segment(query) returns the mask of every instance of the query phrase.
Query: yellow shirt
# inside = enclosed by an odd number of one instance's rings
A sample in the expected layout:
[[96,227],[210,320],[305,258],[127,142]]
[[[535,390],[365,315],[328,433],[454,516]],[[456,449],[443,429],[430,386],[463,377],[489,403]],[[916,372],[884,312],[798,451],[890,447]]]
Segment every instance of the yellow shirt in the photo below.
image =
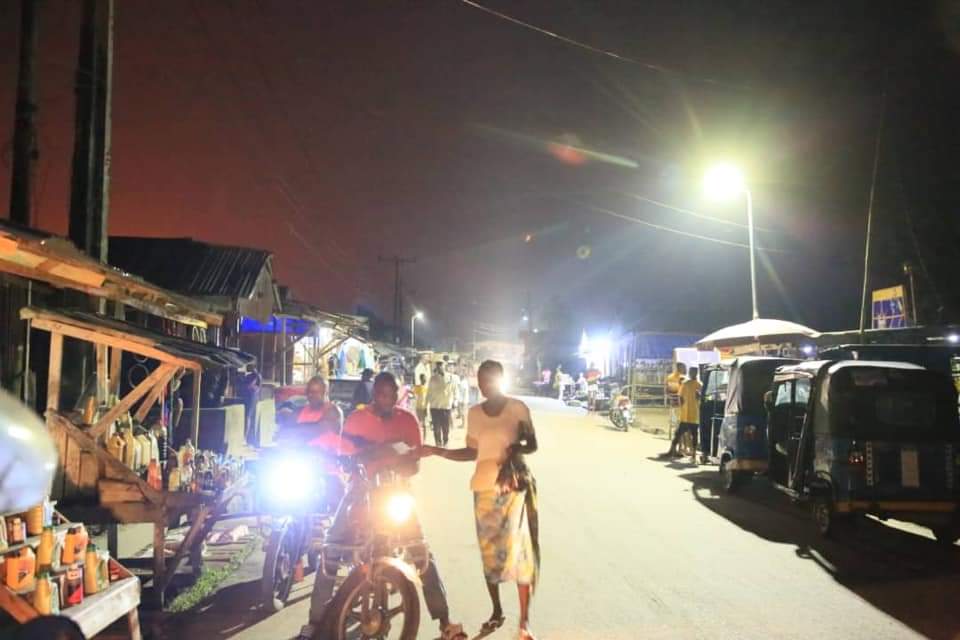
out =
[[426,396],[427,398],[427,389],[426,385],[419,385],[414,386],[414,394],[416,398],[416,408],[424,410],[427,408]]
[[679,393],[680,387],[685,377],[684,375],[676,371],[674,371],[666,377],[666,383],[667,391],[672,394],[676,394]]
[[684,382],[680,390],[681,405],[679,419],[680,423],[690,423],[699,424],[700,419],[699,412],[699,396],[702,385],[698,380],[689,379]]

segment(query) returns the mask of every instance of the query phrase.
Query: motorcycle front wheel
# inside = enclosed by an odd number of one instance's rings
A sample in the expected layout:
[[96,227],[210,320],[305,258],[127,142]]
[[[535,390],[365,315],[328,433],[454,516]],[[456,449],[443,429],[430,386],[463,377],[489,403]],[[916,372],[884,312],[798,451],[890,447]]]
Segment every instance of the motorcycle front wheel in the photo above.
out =
[[416,640],[419,627],[420,603],[416,587],[402,572],[392,567],[382,567],[370,580],[364,572],[356,569],[348,576],[335,595],[328,608],[328,632],[323,638],[331,640]]
[[291,522],[273,530],[267,545],[261,583],[261,600],[267,611],[278,612],[284,608],[290,594],[293,585],[295,565],[300,559],[302,553],[299,528],[295,522]]

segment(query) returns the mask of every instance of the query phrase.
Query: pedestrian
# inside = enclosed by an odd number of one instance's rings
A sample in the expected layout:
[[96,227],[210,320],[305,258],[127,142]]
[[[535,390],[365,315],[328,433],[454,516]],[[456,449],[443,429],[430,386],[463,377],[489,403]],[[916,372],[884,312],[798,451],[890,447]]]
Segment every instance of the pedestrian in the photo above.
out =
[[676,362],[674,371],[667,376],[665,380],[665,396],[668,398],[675,397],[680,393],[680,388],[686,377],[686,365],[682,362]]
[[355,409],[362,405],[366,405],[370,403],[372,399],[374,370],[366,368],[362,371],[360,384],[355,388],[352,400]]
[[262,378],[253,364],[248,364],[239,386],[240,395],[243,401],[245,412],[245,439],[247,443],[253,446],[259,445],[259,437],[257,417],[257,407],[259,400]]
[[451,385],[444,369],[443,363],[438,363],[428,385],[427,400],[429,407],[435,442],[437,446],[446,447],[449,437],[451,409],[453,401],[451,394]]
[[668,451],[659,457],[664,458],[669,458],[678,456],[677,449],[680,441],[685,433],[690,433],[695,451],[699,429],[699,412],[701,385],[698,379],[698,367],[691,367],[688,372],[689,378],[684,381],[680,387],[679,400],[680,404],[679,411],[679,426],[675,434]]
[[472,376],[470,375],[469,366],[465,365],[461,368],[460,375],[460,394],[462,405],[462,426],[465,427],[466,423],[467,412],[472,404],[470,396],[471,392],[471,387],[470,380]]
[[414,380],[419,381],[423,375],[429,380],[431,376],[431,368],[426,357],[422,355],[417,357],[417,362],[414,369]]
[[451,415],[451,423],[455,414],[462,427],[463,420],[463,401],[461,394],[460,376],[457,373],[454,364],[448,364],[446,368],[448,385],[451,387],[450,391],[452,400]]
[[536,483],[522,457],[537,451],[537,441],[529,408],[521,401],[507,396],[502,392],[503,368],[499,362],[487,360],[481,365],[478,372],[479,387],[485,401],[470,408],[468,416],[466,448],[450,450],[424,446],[424,455],[436,455],[455,461],[477,461],[470,486],[474,496],[475,522],[486,584],[493,608],[491,616],[482,626],[481,635],[489,635],[504,624],[505,620],[499,594],[499,584],[503,582],[517,583],[520,611],[519,640],[534,640],[529,621],[530,600],[537,583],[540,563],[539,524]]
[[554,388],[558,394],[558,399],[562,401],[564,397],[566,382],[566,374],[562,371],[562,366],[558,364],[554,374],[555,378],[554,383]]
[[414,387],[414,393],[416,400],[416,414],[422,430],[422,439],[426,441],[427,417],[428,413],[427,392],[427,387],[428,383],[426,374],[420,374],[418,382]]

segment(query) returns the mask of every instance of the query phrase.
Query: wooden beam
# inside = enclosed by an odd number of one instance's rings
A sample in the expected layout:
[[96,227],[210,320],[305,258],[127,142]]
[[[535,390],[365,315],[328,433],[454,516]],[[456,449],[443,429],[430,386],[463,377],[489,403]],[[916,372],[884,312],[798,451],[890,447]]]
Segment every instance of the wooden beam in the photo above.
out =
[[[107,329],[90,329],[43,317],[27,315],[26,317],[33,317],[33,327],[98,344],[104,344],[158,360],[164,363],[174,364],[192,370],[197,370],[202,367],[198,362],[187,360],[173,356],[147,343],[133,339],[130,335]],[[23,310],[20,317],[25,317],[23,312],[28,310]]]
[[[166,518],[162,517],[154,522],[153,549],[153,599],[154,603],[158,608],[162,609],[164,604],[164,592],[168,584],[165,553],[165,536]],[[162,515],[165,516],[165,510]]]
[[26,599],[16,595],[5,586],[0,586],[0,609],[4,610],[19,623],[23,624],[39,616],[39,613],[28,603]]
[[69,446],[78,446],[94,454],[109,470],[110,477],[120,479],[137,485],[149,501],[157,505],[162,505],[164,501],[164,493],[150,486],[135,473],[97,444],[93,438],[59,413],[51,411],[47,413],[47,422],[56,429],[60,429],[66,432]]
[[59,333],[51,332],[48,368],[47,401],[47,409],[57,411],[59,407],[63,345],[63,335]]
[[161,364],[151,374],[132,390],[113,407],[106,412],[88,432],[94,438],[106,432],[111,424],[123,414],[131,409],[134,404],[159,384],[163,383],[176,373],[178,367],[168,364]]
[[121,371],[123,350],[116,347],[111,347],[110,351],[109,374],[110,383],[109,390],[110,395],[118,395],[121,384]]
[[[165,568],[167,573],[161,582],[159,582],[161,590],[165,591],[168,586],[170,581],[176,573],[178,566],[191,546],[202,543],[202,538],[197,538],[205,529],[205,525],[207,518],[211,513],[211,508],[209,504],[204,504],[196,509],[194,513],[194,521],[169,564]],[[155,586],[159,583],[155,576],[154,584]]]
[[137,485],[131,483],[106,479],[102,479],[97,483],[101,504],[133,502],[142,502],[146,499]]
[[[202,371],[196,369],[193,373],[193,402],[191,420],[192,418],[192,427],[191,432],[194,446],[199,447],[200,406],[201,385]],[[172,439],[173,434],[169,435]]]
[[157,382],[147,395],[135,414],[134,417],[138,422],[142,423],[146,417],[150,410],[157,400],[162,394],[166,386],[176,373],[177,369],[174,368],[163,376],[161,380]]
[[106,403],[109,391],[108,390],[108,346],[103,344],[99,344],[95,346],[96,369],[97,380],[96,391],[97,406],[101,406]]

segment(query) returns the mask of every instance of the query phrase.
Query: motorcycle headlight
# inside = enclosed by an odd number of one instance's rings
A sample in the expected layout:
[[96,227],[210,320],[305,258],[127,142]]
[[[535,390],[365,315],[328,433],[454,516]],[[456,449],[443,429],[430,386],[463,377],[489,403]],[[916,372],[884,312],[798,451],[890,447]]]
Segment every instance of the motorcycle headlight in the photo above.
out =
[[386,504],[387,515],[394,524],[402,524],[410,519],[414,513],[415,505],[415,500],[412,495],[405,493],[391,495]]
[[268,469],[264,479],[266,493],[270,499],[282,504],[294,504],[301,503],[310,497],[316,488],[314,484],[317,480],[314,473],[313,465],[307,460],[296,458],[287,458],[273,463]]

